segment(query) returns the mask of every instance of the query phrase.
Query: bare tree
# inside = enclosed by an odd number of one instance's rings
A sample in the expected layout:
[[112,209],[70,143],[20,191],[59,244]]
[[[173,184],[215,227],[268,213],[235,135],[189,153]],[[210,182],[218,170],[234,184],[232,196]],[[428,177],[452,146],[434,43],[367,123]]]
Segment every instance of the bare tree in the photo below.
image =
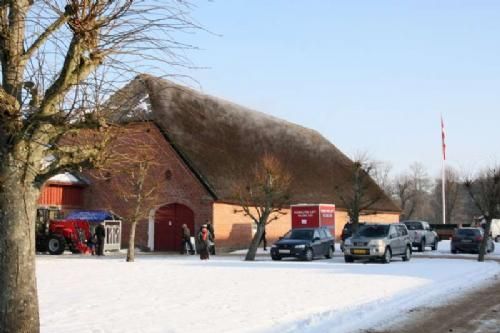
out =
[[[36,204],[42,183],[51,176],[62,171],[92,166],[99,162],[99,154],[103,144],[94,142],[77,146],[61,144],[61,138],[78,136],[82,128],[101,128],[103,124],[99,105],[120,78],[128,78],[140,64],[159,62],[170,65],[183,64],[184,59],[175,55],[189,46],[176,42],[175,32],[196,27],[188,18],[189,5],[183,1],[125,0],[1,0],[0,5],[0,57],[1,75],[0,98],[0,326],[4,332],[39,332],[39,320],[35,270],[35,226]],[[96,91],[100,98],[90,98]]]
[[125,205],[119,212],[123,222],[129,225],[128,246],[126,261],[131,262],[135,261],[135,234],[138,223],[148,218],[151,209],[160,203],[160,189],[153,173],[154,169],[159,167],[156,157],[158,151],[153,145],[145,143],[141,132],[136,133],[120,131],[107,148],[109,152],[107,159],[100,168],[90,173],[94,176],[103,179],[107,184],[107,192],[102,196],[103,200],[102,205],[110,210],[115,210],[116,206],[115,198],[119,197]]
[[359,222],[360,215],[373,213],[373,208],[376,203],[383,198],[384,194],[377,187],[371,176],[375,173],[376,167],[376,163],[369,159],[366,154],[360,154],[358,158],[357,156],[350,167],[350,172],[345,181],[335,187],[343,206],[347,208],[347,213],[353,226],[353,230],[357,230]]
[[396,177],[394,181],[394,195],[402,211],[401,213],[400,220],[416,219],[415,218],[428,220],[431,215],[430,204],[430,197],[431,181],[423,165],[417,162],[411,165],[408,171],[405,172]]
[[434,212],[436,222],[449,224],[455,220],[455,214],[461,204],[460,200],[461,180],[457,171],[448,167],[446,170],[445,195],[446,221],[442,222],[442,178],[437,179],[434,187],[432,199],[432,205]]
[[271,155],[264,155],[254,168],[253,173],[248,181],[243,185],[236,185],[234,192],[235,197],[242,209],[235,210],[235,213],[240,212],[249,217],[255,223],[257,230],[251,242],[245,258],[246,261],[253,261],[260,241],[267,225],[278,219],[280,215],[285,215],[283,209],[289,205],[291,177],[281,164],[277,158]]
[[393,197],[394,191],[395,191],[393,182],[391,180],[391,173],[392,167],[390,163],[381,161],[373,161],[374,169],[372,175],[372,177],[377,184],[384,192],[388,197]]
[[478,258],[478,262],[483,262],[486,250],[488,237],[490,233],[492,220],[500,217],[500,170],[499,166],[495,166],[486,169],[475,177],[467,177],[464,182],[465,187],[477,208],[481,212],[486,223],[485,224],[484,231],[485,235],[481,243]]

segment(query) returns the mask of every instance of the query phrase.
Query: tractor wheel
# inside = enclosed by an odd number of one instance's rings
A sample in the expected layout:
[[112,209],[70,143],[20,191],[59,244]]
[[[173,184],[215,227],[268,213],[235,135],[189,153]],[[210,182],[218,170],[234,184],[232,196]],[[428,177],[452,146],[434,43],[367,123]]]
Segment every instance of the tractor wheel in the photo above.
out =
[[48,252],[52,255],[59,255],[63,253],[65,249],[66,243],[65,239],[63,236],[59,235],[50,235],[47,240],[47,246]]

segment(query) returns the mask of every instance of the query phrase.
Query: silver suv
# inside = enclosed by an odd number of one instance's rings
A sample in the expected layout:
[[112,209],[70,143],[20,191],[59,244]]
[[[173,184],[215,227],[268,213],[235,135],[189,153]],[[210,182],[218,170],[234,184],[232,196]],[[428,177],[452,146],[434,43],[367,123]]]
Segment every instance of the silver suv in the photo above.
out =
[[408,231],[405,225],[400,223],[390,224],[378,224],[372,223],[359,226],[357,232],[351,237],[346,239],[344,245],[345,248],[344,255],[345,262],[350,263],[357,259],[381,259],[385,263],[390,263],[392,256],[401,256],[404,261],[409,261],[411,257],[411,243]]
[[417,247],[419,252],[425,251],[426,246],[430,246],[432,250],[436,250],[438,246],[439,238],[436,232],[432,230],[428,222],[422,221],[404,221],[400,223],[404,223],[409,231],[411,241],[413,247]]

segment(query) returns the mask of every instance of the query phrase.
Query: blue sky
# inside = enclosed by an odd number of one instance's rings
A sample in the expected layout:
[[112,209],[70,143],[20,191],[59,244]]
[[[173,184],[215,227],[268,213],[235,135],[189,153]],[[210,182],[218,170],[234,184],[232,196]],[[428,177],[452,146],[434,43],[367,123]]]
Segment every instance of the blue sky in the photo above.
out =
[[438,175],[441,166],[440,143],[440,113],[444,117],[447,133],[448,163],[460,170],[471,171],[500,161],[500,30],[500,1],[382,1],[272,0],[218,0],[214,1],[198,1],[192,16],[214,34],[198,33],[187,39],[201,49],[187,54],[197,66],[208,67],[187,72],[201,84],[202,91],[287,120],[317,130],[347,154],[366,151],[375,159],[390,162],[397,173],[416,161],[422,162],[432,176]]

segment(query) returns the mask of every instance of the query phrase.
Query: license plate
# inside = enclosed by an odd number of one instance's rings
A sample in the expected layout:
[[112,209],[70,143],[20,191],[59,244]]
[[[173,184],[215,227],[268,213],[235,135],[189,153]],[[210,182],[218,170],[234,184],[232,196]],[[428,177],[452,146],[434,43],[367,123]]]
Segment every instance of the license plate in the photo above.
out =
[[369,250],[365,249],[351,249],[351,252],[352,254],[365,255],[369,254]]
[[288,254],[290,253],[290,250],[286,249],[279,249],[279,253]]
[[470,243],[473,241],[469,239],[463,239],[462,242],[466,243]]

